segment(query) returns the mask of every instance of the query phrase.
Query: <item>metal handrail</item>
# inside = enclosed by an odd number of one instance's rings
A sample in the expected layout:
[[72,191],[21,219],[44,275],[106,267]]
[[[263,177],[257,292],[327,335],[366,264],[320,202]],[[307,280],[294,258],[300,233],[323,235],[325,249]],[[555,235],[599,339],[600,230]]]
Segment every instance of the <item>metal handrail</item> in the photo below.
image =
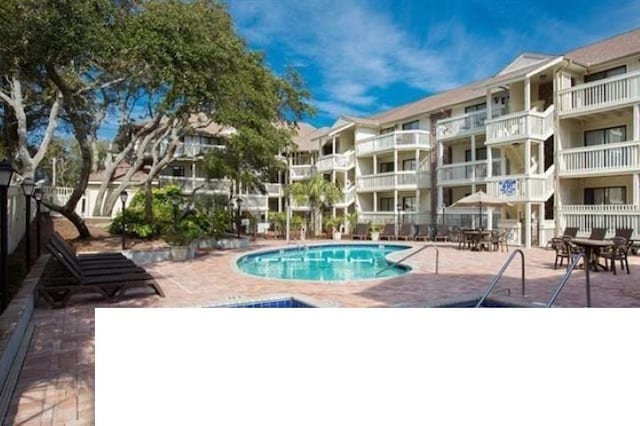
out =
[[585,270],[586,292],[586,306],[591,307],[590,275],[589,268],[590,270],[590,265],[585,253],[581,253],[576,255],[572,263],[567,269],[566,273],[564,275],[561,279],[556,289],[549,300],[546,305],[547,309],[551,307],[568,281],[572,273],[575,269],[580,259],[584,259]]
[[522,285],[522,296],[526,295],[525,294],[525,257],[524,252],[520,249],[516,249],[507,259],[487,289],[481,297],[477,303],[475,307],[477,308],[481,306],[488,296],[494,289],[502,276],[515,257],[515,255],[519,253],[521,257]]
[[434,248],[436,252],[435,265],[435,274],[438,274],[439,264],[439,251],[438,247],[433,244],[426,244],[414,252],[409,254],[397,261],[391,264],[376,272],[375,276],[377,276],[383,272],[391,268],[396,266],[407,259],[413,256],[430,247]]

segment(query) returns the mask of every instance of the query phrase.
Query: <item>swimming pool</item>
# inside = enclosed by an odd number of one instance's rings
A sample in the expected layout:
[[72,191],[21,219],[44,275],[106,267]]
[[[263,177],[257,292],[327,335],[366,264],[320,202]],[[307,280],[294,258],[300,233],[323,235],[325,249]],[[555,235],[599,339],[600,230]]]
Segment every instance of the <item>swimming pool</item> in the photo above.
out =
[[[251,275],[268,278],[295,280],[328,281],[342,281],[392,277],[407,273],[411,269],[403,265],[398,265],[382,271],[391,264],[384,257],[390,253],[411,248],[410,246],[387,244],[328,244],[320,245],[291,247],[250,254],[242,257],[236,262],[240,271]],[[383,272],[376,275],[379,270]]]

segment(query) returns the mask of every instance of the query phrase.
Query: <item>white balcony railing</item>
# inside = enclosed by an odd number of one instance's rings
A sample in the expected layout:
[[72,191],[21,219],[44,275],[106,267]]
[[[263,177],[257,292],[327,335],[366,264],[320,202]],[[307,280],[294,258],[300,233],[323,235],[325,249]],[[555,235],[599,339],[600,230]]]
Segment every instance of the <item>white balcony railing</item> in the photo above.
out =
[[560,116],[567,115],[590,112],[626,105],[632,102],[636,102],[640,100],[640,71],[636,71],[609,78],[595,81],[560,90],[558,94]]
[[356,187],[355,185],[351,185],[351,187],[345,190],[343,195],[343,199],[335,204],[337,206],[335,207],[340,207],[342,208],[347,207],[355,202],[356,196]]
[[172,184],[181,188],[183,192],[190,192],[197,188],[200,190],[227,193],[231,190],[232,181],[228,180],[213,179],[207,180],[206,178],[198,177],[195,178],[191,177],[164,176],[160,175],[159,180],[161,184]]
[[[481,110],[445,119],[438,120],[436,133],[439,140],[460,137],[478,133],[484,132],[485,128],[485,122],[487,118],[487,110]],[[492,108],[492,118],[496,118],[500,116],[504,115],[505,109],[503,105]]]
[[268,183],[264,185],[268,195],[268,196],[273,197],[278,197],[283,195],[284,193],[282,184],[276,183]]
[[553,178],[553,174],[555,169],[552,165],[544,174],[522,175],[510,175],[486,178],[487,193],[510,202],[545,202],[554,193]]
[[559,151],[561,168],[560,166],[560,176],[585,175],[597,175],[605,173],[627,173],[640,170],[640,141],[631,141],[629,142],[624,142],[591,146],[577,148],[565,149]]
[[[203,155],[209,151],[216,149],[220,150],[226,147],[223,145],[218,145],[204,144],[197,142],[187,142],[183,143],[179,143],[174,154],[175,157],[185,157],[189,158],[198,157]],[[168,142],[161,142],[159,147],[160,155],[164,155],[168,146]]]
[[355,150],[351,150],[347,152],[342,154],[333,154],[319,158],[316,164],[316,167],[319,172],[325,172],[335,170],[347,170],[351,168],[355,167]]
[[496,119],[486,120],[486,144],[505,143],[525,139],[535,139],[544,141],[554,133],[553,117],[554,107],[552,104],[545,112],[541,113],[534,111],[524,111],[502,116]]
[[358,177],[356,187],[357,191],[374,191],[400,189],[412,189],[431,187],[431,177],[429,171],[400,171],[396,172],[362,176]]
[[265,195],[257,194],[243,194],[240,196],[243,201],[242,205],[242,209],[250,210],[255,211],[269,211],[269,206],[268,201],[269,197]]
[[425,130],[408,130],[406,131],[397,131],[358,141],[356,145],[356,155],[359,156],[372,153],[397,149],[406,149],[410,148],[419,149],[431,149],[429,137],[429,132]]
[[[481,161],[458,163],[446,165],[438,167],[437,178],[439,184],[465,184],[477,182],[483,182],[487,175],[487,160],[479,160]],[[501,165],[500,160],[494,160],[492,164],[493,175],[495,176],[500,169]]]
[[311,178],[314,170],[314,166],[310,165],[295,165],[290,167],[289,171],[291,180],[303,180]]
[[608,228],[608,236],[612,236],[616,228],[630,228],[635,230],[634,238],[640,237],[640,206],[632,205],[562,205],[559,209],[562,227],[578,227],[581,231],[586,233],[593,228]]

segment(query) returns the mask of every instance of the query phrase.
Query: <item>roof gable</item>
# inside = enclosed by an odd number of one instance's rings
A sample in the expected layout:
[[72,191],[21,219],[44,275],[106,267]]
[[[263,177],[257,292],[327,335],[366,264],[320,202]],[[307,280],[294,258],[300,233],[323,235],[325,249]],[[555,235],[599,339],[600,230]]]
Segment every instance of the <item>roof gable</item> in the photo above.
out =
[[520,55],[498,73],[497,76],[513,72],[520,69],[532,66],[539,63],[552,57],[551,55],[542,54],[536,53],[525,52]]

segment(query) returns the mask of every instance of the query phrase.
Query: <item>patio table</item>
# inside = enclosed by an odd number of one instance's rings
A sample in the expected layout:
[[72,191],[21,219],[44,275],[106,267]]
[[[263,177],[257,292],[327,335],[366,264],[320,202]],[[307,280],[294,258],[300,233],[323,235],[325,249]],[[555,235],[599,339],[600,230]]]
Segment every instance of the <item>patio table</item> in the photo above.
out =
[[595,240],[583,238],[571,238],[570,242],[580,247],[584,248],[586,257],[587,257],[589,266],[593,272],[599,272],[599,268],[606,270],[606,266],[598,263],[598,259],[600,251],[604,248],[612,247],[615,244],[610,240]]
[[491,230],[464,230],[463,232],[465,236],[470,242],[470,249],[473,251],[480,251],[484,248],[488,249],[490,245],[488,238],[491,234]]

